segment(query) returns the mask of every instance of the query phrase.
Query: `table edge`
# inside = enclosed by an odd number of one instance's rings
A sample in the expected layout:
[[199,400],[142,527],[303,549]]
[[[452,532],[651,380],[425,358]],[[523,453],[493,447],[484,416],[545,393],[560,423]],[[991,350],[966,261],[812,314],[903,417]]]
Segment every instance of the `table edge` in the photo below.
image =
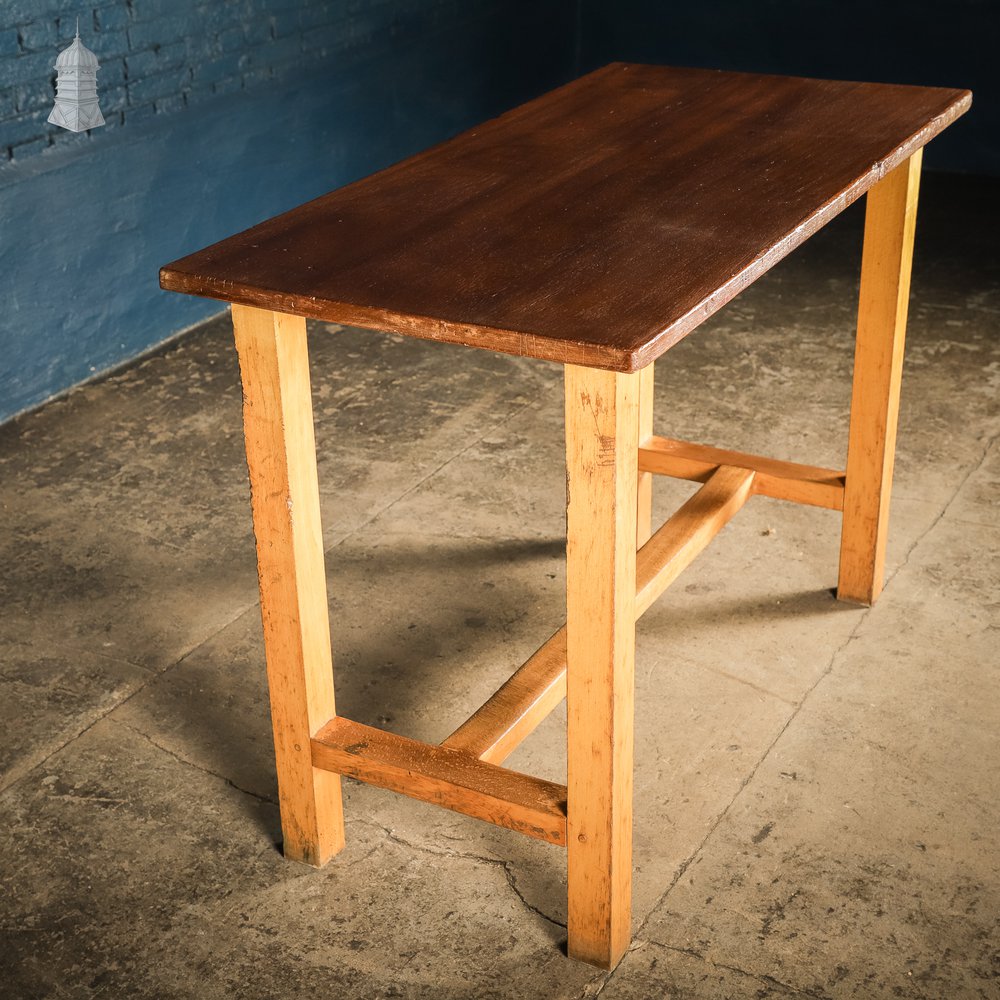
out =
[[177,268],[190,254],[161,267],[158,281],[162,289],[324,321],[549,361],[630,373],[648,366],[829,222],[969,109],[973,94],[967,89],[953,89],[954,98],[946,109],[876,162],[862,175],[803,219],[794,229],[681,316],[649,338],[641,348],[625,348],[549,337],[530,331],[504,329],[334,300],[327,300],[191,274]]

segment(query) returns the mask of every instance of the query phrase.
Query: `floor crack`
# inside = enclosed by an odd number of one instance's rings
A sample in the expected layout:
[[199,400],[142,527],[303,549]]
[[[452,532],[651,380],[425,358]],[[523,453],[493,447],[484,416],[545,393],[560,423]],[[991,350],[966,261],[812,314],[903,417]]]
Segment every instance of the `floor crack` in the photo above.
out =
[[540,909],[529,902],[517,886],[513,873],[511,861],[498,861],[493,863],[499,865],[503,869],[507,883],[513,892],[520,900],[525,907],[530,911],[541,917],[548,922],[563,929],[567,929],[567,924],[546,914]]
[[190,760],[152,738],[149,734],[145,733],[131,725],[118,719],[110,719],[112,723],[128,730],[146,741],[175,760],[201,772],[221,780],[236,791],[268,804],[278,806],[277,801],[269,796],[262,795],[239,785],[226,776]]
[[529,911],[541,917],[549,923],[565,929],[566,923],[552,917],[528,901],[518,887],[513,872],[512,862],[497,858],[473,853],[441,849],[410,841],[400,836],[394,831],[371,819],[359,818],[350,820],[349,823],[357,823],[369,826],[380,832],[390,841],[406,848],[434,856],[464,859],[488,865],[503,871],[506,882],[512,891]]
[[368,826],[381,833],[390,841],[403,847],[435,856],[466,859],[491,864],[499,863],[499,859],[484,856],[473,853],[440,849],[431,846],[410,841],[398,834],[393,830],[370,818],[358,817],[347,820],[348,825],[358,824]]
[[646,939],[648,944],[666,951],[682,954],[702,962],[714,968],[734,973],[752,980],[770,988],[780,989],[789,996],[814,998],[812,1000],[832,1000],[827,994],[807,989],[799,988],[783,982],[771,976],[754,973],[734,965],[714,961],[695,949],[667,945],[652,939]]
[[147,681],[121,702],[116,703],[71,736],[66,739],[22,773],[18,774],[7,784],[0,784],[0,793],[4,793],[17,785],[46,764],[49,760],[88,732],[95,726],[104,720],[122,704],[144,687]]
[[968,480],[983,467],[993,447],[1000,439],[1000,432],[987,439],[979,459],[959,481],[952,495],[942,507],[931,523],[914,541],[908,549],[903,559],[886,582],[886,586],[902,570],[907,566],[913,553],[923,541],[937,526],[955,502]]

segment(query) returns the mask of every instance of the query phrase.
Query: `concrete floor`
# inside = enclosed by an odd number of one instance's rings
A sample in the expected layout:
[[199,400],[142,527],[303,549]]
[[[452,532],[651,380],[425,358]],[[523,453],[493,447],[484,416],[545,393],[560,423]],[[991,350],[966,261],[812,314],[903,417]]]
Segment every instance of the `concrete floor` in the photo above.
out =
[[[885,593],[871,611],[835,602],[838,515],[756,498],[642,620],[638,629],[635,806],[634,946],[611,976],[564,958],[565,874],[561,850],[370,787],[346,781],[348,848],[321,872],[282,860],[234,354],[226,320],[211,322],[164,352],[0,430],[0,723],[0,994],[5,998],[537,998],[1000,997],[1000,643],[1000,445],[1000,260],[990,219],[1000,218],[1000,187],[930,175],[924,185]],[[340,711],[356,719],[427,740],[440,740],[563,620],[562,373],[552,365],[318,324],[311,328],[322,497]],[[857,205],[657,364],[659,432],[828,466],[843,464],[861,216]],[[562,780],[565,713],[556,712],[510,761],[514,767]],[[655,502],[664,517],[692,488],[664,482]]]

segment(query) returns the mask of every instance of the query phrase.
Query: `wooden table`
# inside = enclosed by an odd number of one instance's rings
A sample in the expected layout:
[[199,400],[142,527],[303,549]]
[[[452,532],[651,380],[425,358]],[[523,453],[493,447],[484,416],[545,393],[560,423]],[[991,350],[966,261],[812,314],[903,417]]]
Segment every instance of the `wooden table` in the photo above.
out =
[[[921,148],[971,105],[967,91],[615,64],[588,75],[458,137],[162,268],[163,288],[230,301],[243,382],[245,428],[285,854],[318,867],[341,849],[344,839],[339,775],[348,775],[567,847],[569,955],[606,968],[614,967],[630,941],[634,622],[752,495],[763,495],[843,511],[838,597],[871,604],[882,583]],[[564,363],[567,483],[567,622],[492,697],[440,745],[423,744],[336,715],[304,318],[309,317]],[[653,436],[653,361],[866,191],[868,195],[846,473]],[[568,776],[566,786],[508,770],[501,762],[565,696],[568,710]],[[699,480],[704,486],[653,534],[649,518],[653,475]]]

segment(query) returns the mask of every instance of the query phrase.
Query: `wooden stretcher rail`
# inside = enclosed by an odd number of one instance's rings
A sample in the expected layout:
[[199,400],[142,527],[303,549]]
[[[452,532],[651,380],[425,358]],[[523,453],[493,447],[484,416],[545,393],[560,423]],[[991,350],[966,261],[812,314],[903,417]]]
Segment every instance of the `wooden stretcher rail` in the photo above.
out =
[[[497,690],[494,695],[449,737],[441,745],[499,764],[524,740],[565,697],[567,660],[565,626],[558,631]],[[676,512],[638,551],[636,613],[637,619],[691,562],[752,495],[755,473],[749,469],[721,467],[710,476],[707,483]]]
[[750,469],[721,466],[708,479],[704,486],[658,529],[639,551],[637,561],[636,618],[640,617],[742,507],[752,494],[756,474]]
[[655,436],[645,440],[639,450],[639,471],[703,482],[722,465],[754,470],[755,474],[754,493],[804,504],[842,511],[844,504],[845,473],[835,470],[816,467]]
[[311,741],[313,766],[342,774],[424,801],[430,802],[558,845],[566,845],[566,787],[483,761],[465,752],[442,746],[434,746],[338,717],[327,723]]
[[532,732],[565,697],[566,689],[565,679],[567,659],[566,630],[564,625],[541,647],[461,726],[443,742],[442,746],[463,751],[488,762],[499,764]]

